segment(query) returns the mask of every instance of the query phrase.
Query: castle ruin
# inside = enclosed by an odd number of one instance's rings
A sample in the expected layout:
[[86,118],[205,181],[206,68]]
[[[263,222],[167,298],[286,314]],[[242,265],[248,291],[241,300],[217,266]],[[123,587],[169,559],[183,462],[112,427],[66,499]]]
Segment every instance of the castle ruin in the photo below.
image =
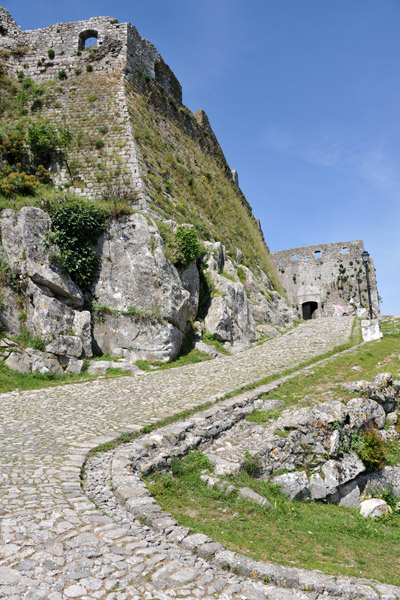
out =
[[[54,122],[65,124],[81,132],[83,136],[90,137],[99,124],[108,129],[105,146],[101,153],[90,147],[90,160],[82,155],[86,148],[70,148],[69,165],[57,164],[52,165],[53,180],[70,188],[72,192],[93,199],[106,193],[108,188],[117,186],[125,193],[133,192],[141,199],[142,207],[146,204],[146,195],[142,176],[145,168],[137,146],[129,106],[132,93],[136,92],[149,94],[149,101],[157,104],[157,109],[179,122],[184,131],[201,145],[203,150],[216,156],[223,165],[227,162],[205,112],[201,109],[194,113],[182,105],[182,88],[177,78],[152,43],[141,37],[136,28],[129,23],[119,23],[117,19],[108,17],[95,17],[85,21],[54,24],[42,29],[22,31],[5,8],[0,7],[0,58],[5,63],[7,74],[33,79],[36,83],[59,83],[58,89],[62,99],[42,109],[42,115]],[[227,165],[226,174],[233,182],[234,177]],[[92,75],[92,82],[83,81],[88,72]],[[104,172],[100,177],[97,169],[99,163]],[[243,203],[251,211],[243,195]],[[163,97],[155,98],[156,92]]]
[[[309,246],[290,249],[271,253],[287,293],[289,300],[297,312],[300,318],[307,319],[330,316],[335,312],[334,305],[340,305],[347,309],[352,296],[358,304],[368,307],[368,299],[366,275],[362,259],[364,245],[362,240]],[[369,272],[372,306],[375,314],[379,315],[379,303],[373,259],[370,257]]]

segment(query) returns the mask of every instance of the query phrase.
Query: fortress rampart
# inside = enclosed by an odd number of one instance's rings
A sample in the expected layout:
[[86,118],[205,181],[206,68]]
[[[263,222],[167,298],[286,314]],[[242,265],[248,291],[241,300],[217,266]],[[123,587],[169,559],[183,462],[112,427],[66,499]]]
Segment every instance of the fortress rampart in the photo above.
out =
[[[364,306],[368,306],[368,301],[366,277],[361,255],[364,250],[364,245],[362,239],[357,241],[343,242],[295,248],[282,251],[273,252],[272,256],[288,295],[289,300],[296,309],[300,317],[307,318],[314,318],[324,316],[330,316],[334,311],[333,305],[341,305],[348,309],[349,301],[353,295],[359,303],[359,292],[357,276],[360,280],[361,301]],[[370,258],[369,274],[370,278],[372,305],[375,313],[379,315],[379,304],[373,259]]]
[[[226,176],[236,185],[221,148],[204,111],[200,110],[194,114],[182,104],[182,88],[177,78],[151,42],[142,38],[135,27],[128,23],[119,23],[116,18],[98,17],[70,23],[58,23],[42,29],[22,31],[5,8],[0,7],[0,57],[8,75],[16,77],[20,74],[38,83],[49,83],[58,92],[57,101],[44,107],[41,116],[61,124],[65,123],[79,133],[80,138],[94,138],[100,128],[108,127],[101,152],[90,144],[81,143],[76,147],[69,150],[70,165],[52,165],[53,177],[56,183],[70,186],[75,193],[93,198],[106,194],[112,188],[124,193],[133,192],[143,205],[146,201],[143,180],[143,161],[135,140],[134,125],[129,113],[129,97],[132,92],[145,95],[148,101],[157,111],[178,122],[184,133],[196,141],[206,153],[213,154],[225,168]],[[97,44],[92,48],[84,48],[88,38],[96,38]],[[250,207],[242,194],[242,202],[251,215]]]

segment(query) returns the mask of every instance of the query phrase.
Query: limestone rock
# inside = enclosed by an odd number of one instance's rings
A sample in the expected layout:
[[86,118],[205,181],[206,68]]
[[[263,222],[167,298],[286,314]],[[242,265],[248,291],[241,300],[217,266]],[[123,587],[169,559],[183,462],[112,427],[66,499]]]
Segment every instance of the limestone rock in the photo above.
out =
[[322,466],[322,470],[324,477],[324,483],[328,494],[334,494],[339,486],[355,478],[365,470],[365,466],[355,453],[344,454],[343,459],[335,460],[329,460]]
[[5,360],[4,364],[9,368],[20,373],[27,373],[31,371],[31,364],[28,357],[25,353],[19,352],[14,352]]
[[18,213],[12,212],[0,219],[0,226],[2,243],[6,251],[10,266],[15,274],[24,277],[28,277],[36,283],[46,287],[55,294],[65,298],[73,305],[80,307],[83,303],[83,295],[81,291],[68,275],[63,272],[61,268],[50,260],[50,250],[43,245],[44,236],[51,228],[51,219],[45,212],[38,208],[32,207],[24,207]]
[[369,517],[373,518],[374,517],[379,517],[389,513],[388,504],[383,500],[374,498],[361,502],[360,509],[360,514],[365,518]]
[[328,497],[328,501],[335,504],[352,508],[356,508],[360,506],[360,490],[356,482],[353,480],[343,485],[339,486],[334,494]]
[[181,346],[183,334],[179,329],[170,323],[138,318],[127,315],[105,315],[103,321],[94,323],[93,330],[93,337],[98,349],[103,353],[108,353],[112,356],[126,356],[132,363],[139,359],[164,362],[174,359],[178,354]]
[[376,491],[382,492],[388,489],[391,489],[394,495],[400,497],[400,466],[388,466],[376,472],[363,474],[357,478],[357,482],[361,490],[364,494],[369,494],[376,493]]
[[270,502],[266,498],[255,492],[251,488],[245,487],[238,490],[238,494],[242,499],[254,502],[264,507],[272,509],[274,508]]
[[157,228],[149,224],[144,216],[139,213],[113,220],[105,234],[100,238],[96,251],[101,263],[100,271],[92,291],[98,302],[114,310],[125,311],[132,305],[146,311],[158,310],[166,320],[184,332],[187,321],[193,314],[193,307],[190,294],[183,286],[177,270],[165,257],[162,240]]
[[314,500],[321,500],[326,498],[327,494],[327,490],[324,481],[319,473],[310,476],[310,486],[311,498]]
[[54,355],[46,352],[42,352],[31,348],[26,348],[17,352],[13,352],[5,362],[6,366],[21,373],[35,372],[43,374],[48,373],[63,374],[63,369],[59,362]]
[[199,272],[194,261],[181,273],[180,278],[184,289],[188,291],[190,295],[190,306],[191,310],[189,319],[190,318],[194,319],[197,314],[199,301],[200,281]]
[[67,363],[66,371],[67,373],[76,374],[81,374],[84,369],[84,361],[78,359],[72,358],[68,360],[68,365]]
[[351,427],[355,429],[360,429],[367,426],[372,425],[376,426],[379,430],[384,428],[386,417],[385,412],[382,406],[375,401],[368,398],[353,398],[346,403],[346,411],[349,417]]
[[232,324],[231,313],[223,297],[214,297],[212,300],[205,319],[205,325],[207,332],[214,336],[218,340],[223,342],[228,341],[232,341]]
[[6,332],[12,335],[18,335],[20,331],[21,323],[19,316],[21,308],[18,305],[18,292],[6,284],[1,290],[0,300],[1,298],[0,317],[0,322]]
[[305,500],[310,498],[310,489],[308,479],[306,473],[302,471],[297,471],[275,476],[272,480],[274,484],[280,485],[281,492],[293,499],[300,500]]
[[90,323],[91,317],[88,311],[78,311],[56,298],[45,288],[29,281],[27,292],[29,300],[27,304],[27,318],[26,325],[31,334],[45,338],[48,342],[46,350],[58,355],[73,356],[78,358],[83,355],[88,357],[92,356]]

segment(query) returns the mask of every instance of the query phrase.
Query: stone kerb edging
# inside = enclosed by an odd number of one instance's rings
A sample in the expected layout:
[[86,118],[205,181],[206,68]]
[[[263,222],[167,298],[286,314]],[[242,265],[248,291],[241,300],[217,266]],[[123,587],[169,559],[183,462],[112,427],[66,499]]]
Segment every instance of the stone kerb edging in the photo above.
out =
[[190,534],[190,530],[181,526],[170,514],[163,511],[150,494],[140,476],[155,470],[164,468],[172,458],[184,456],[190,449],[201,448],[202,444],[216,437],[252,412],[256,401],[261,394],[276,388],[279,384],[275,382],[253,391],[245,393],[224,401],[186,420],[158,429],[156,433],[147,434],[134,442],[122,446],[114,452],[111,467],[111,484],[116,497],[135,518],[165,535],[169,540],[179,544],[201,557],[206,558],[217,567],[231,570],[239,575],[246,576],[279,586],[310,592],[332,594],[348,599],[376,600],[374,599],[396,600],[400,599],[400,588],[372,580],[324,575],[320,572],[291,567],[284,567],[270,563],[259,562],[235,552],[228,551],[222,544],[215,542],[205,534]]

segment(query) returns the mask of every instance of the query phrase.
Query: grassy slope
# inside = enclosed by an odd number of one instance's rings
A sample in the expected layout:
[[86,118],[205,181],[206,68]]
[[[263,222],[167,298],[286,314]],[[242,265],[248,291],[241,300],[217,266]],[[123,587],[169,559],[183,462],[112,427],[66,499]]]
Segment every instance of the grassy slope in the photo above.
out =
[[[235,483],[251,487],[268,498],[277,508],[272,512],[240,500],[234,495],[227,497],[215,490],[210,490],[199,481],[199,471],[195,459],[190,459],[183,476],[173,478],[169,475],[163,477],[155,476],[150,484],[151,491],[156,495],[157,502],[183,525],[190,527],[193,531],[205,533],[232,550],[238,551],[258,559],[311,569],[318,569],[330,574],[373,578],[400,586],[398,567],[400,556],[400,514],[375,521],[363,519],[356,510],[319,503],[293,502],[282,496],[269,484],[242,474]],[[398,356],[400,349],[400,322],[384,326],[385,336],[382,340],[370,342],[315,368],[311,374],[297,376],[270,394],[272,398],[283,398],[286,405],[304,405],[313,402],[350,396],[339,387],[342,382],[371,378],[381,371],[390,371],[400,379],[400,366]],[[362,370],[353,370],[354,365]]]
[[[204,151],[199,141],[188,135],[179,123],[179,115],[175,118],[165,116],[165,111],[154,108],[154,98],[141,94],[128,93],[129,107],[135,138],[141,152],[145,172],[143,175],[148,194],[152,201],[152,207],[165,218],[171,218],[180,223],[192,223],[196,228],[201,239],[221,241],[226,247],[230,255],[235,258],[237,247],[244,253],[244,263],[256,270],[261,267],[279,292],[283,294],[283,289],[278,277],[271,257],[255,219],[249,212],[242,200],[240,190],[226,176],[226,165],[222,163],[221,157],[213,155]],[[184,119],[191,118],[185,112]]]

